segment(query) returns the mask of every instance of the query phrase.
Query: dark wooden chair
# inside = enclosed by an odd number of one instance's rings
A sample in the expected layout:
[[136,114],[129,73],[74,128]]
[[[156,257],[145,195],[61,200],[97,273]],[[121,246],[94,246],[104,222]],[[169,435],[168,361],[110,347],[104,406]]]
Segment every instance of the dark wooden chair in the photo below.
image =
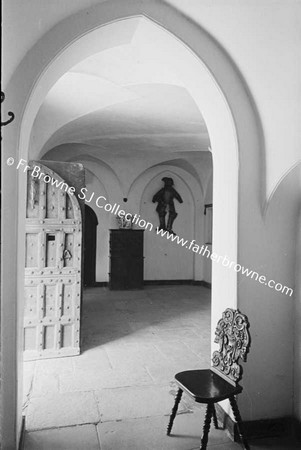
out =
[[176,383],[179,387],[171,414],[167,430],[167,435],[170,435],[179,404],[184,391],[197,402],[207,404],[207,407],[200,450],[205,450],[207,447],[209,431],[212,417],[215,428],[219,428],[214,404],[225,399],[229,399],[237,425],[238,434],[245,450],[250,450],[243,431],[243,425],[235,397],[242,392],[242,387],[237,383],[241,378],[242,371],[241,366],[236,362],[241,358],[245,361],[250,344],[249,325],[247,317],[236,310],[227,308],[223,313],[221,318],[218,323],[215,333],[216,337],[214,342],[219,344],[219,350],[214,351],[212,358],[212,364],[210,369],[200,370],[190,370],[178,373],[175,376]]

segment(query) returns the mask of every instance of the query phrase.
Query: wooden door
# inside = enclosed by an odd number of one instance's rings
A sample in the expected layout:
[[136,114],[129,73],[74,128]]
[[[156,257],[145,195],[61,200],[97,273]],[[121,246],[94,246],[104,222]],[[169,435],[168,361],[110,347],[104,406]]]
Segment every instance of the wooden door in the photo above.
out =
[[[80,349],[81,274],[82,246],[82,216],[80,206],[76,194],[68,193],[70,186],[56,173],[40,163],[32,162],[28,171],[26,217],[26,234],[24,316],[24,359],[33,359],[59,357],[79,354]],[[34,176],[38,171],[34,172],[34,167],[39,167],[44,176]],[[71,168],[74,172],[74,163]]]

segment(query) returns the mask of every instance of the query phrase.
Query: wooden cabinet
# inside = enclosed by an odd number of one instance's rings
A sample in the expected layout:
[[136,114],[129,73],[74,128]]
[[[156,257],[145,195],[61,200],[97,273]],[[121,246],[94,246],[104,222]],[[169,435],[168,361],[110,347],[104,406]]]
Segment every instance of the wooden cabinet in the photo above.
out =
[[143,253],[143,236],[144,230],[112,229],[110,232],[110,269],[109,286],[111,290],[134,289],[143,289],[143,284],[144,260]]

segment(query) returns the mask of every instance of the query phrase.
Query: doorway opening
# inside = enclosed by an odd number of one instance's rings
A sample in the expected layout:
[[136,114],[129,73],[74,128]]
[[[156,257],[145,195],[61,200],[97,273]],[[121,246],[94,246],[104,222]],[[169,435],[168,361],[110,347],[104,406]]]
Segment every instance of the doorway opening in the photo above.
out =
[[85,207],[84,244],[84,287],[90,287],[95,286],[96,278],[95,280],[96,263],[97,241],[97,232],[98,220],[96,214],[90,206],[86,204]]
[[[116,218],[107,211],[101,209],[96,205],[117,204],[108,199],[114,198],[109,183],[104,185],[106,195],[96,190],[98,178],[103,180],[110,162],[106,153],[99,150],[99,159],[93,173],[90,166],[86,187],[88,200],[96,193],[86,207],[85,261],[82,330],[82,354],[75,358],[63,358],[51,362],[38,360],[31,364],[32,375],[30,392],[26,399],[27,442],[36,437],[37,430],[48,428],[55,430],[72,426],[84,426],[83,419],[90,425],[98,420],[98,410],[106,422],[106,430],[115,431],[117,421],[140,420],[144,424],[149,418],[153,421],[168,414],[175,394],[174,374],[186,368],[193,369],[210,365],[210,289],[204,286],[204,282],[210,283],[210,279],[203,279],[211,273],[204,266],[210,262],[191,250],[157,235],[158,217],[152,198],[167,176],[174,184],[184,203],[176,202],[177,215],[172,228],[179,238],[201,245],[205,243],[205,223],[204,208],[205,202],[212,202],[212,167],[211,154],[205,150],[202,155],[191,152],[159,152],[157,160],[144,149],[143,155],[127,153],[126,165],[118,155],[111,159],[115,175],[121,181],[120,173],[128,172],[134,163],[140,162],[140,168],[127,192],[128,205],[137,205],[136,212],[146,221],[153,224],[153,230],[144,230],[144,274],[146,286],[141,290],[110,290],[104,287],[92,287],[95,282],[88,284],[86,276],[91,276],[91,256],[88,252],[92,249],[98,268],[96,282],[103,283],[110,281],[105,277],[111,253],[97,255],[97,233],[98,213],[100,222],[107,225],[101,232],[107,243]],[[88,408],[72,409],[64,418],[56,406],[74,402],[89,397]],[[183,401],[181,413],[188,416],[192,411],[201,423],[203,412],[187,401]],[[98,423],[97,428],[102,440],[107,435],[102,424]],[[115,402],[116,388],[122,398],[122,409]],[[43,395],[39,386],[48,384],[48,393]],[[53,159],[55,150],[49,151],[45,157]],[[106,260],[107,268],[98,263],[100,259]],[[64,146],[60,145],[60,154],[64,156]],[[132,409],[131,414],[126,414],[130,404]],[[26,381],[29,376],[25,363]],[[87,243],[87,237],[92,238],[93,242]],[[124,236],[128,232],[120,230]],[[135,249],[136,241],[131,244]]]
[[[59,130],[47,130],[50,134],[47,136],[44,135],[42,140],[45,139],[44,143],[39,142],[39,144],[35,149],[33,145],[33,152],[37,151],[40,152],[40,156],[43,157],[47,152],[51,153],[51,159],[58,159],[54,157],[59,153],[62,155],[60,160],[68,160],[73,159],[85,161],[89,165],[93,164],[95,160],[95,152],[96,154],[95,146],[97,147],[99,140],[99,136],[92,137],[89,143],[81,141],[81,137],[76,135],[76,130],[71,126],[74,125],[78,118],[74,117],[73,116],[72,125],[61,122]],[[108,183],[114,184],[113,194],[111,194],[111,198],[106,198],[111,203],[115,201],[119,201],[124,198],[130,199],[129,193],[131,189],[136,189],[139,184],[141,184],[141,179],[135,185],[135,178],[132,179],[130,185],[126,184],[124,177],[118,180],[118,183],[115,183],[113,178],[113,181],[105,180],[109,182],[100,181],[97,175],[92,183],[98,183],[99,181],[98,188],[103,182],[105,188],[103,191],[97,190],[104,194],[103,196],[105,197],[105,189],[108,189]],[[160,161],[160,165],[165,165],[166,171],[171,171],[172,168],[172,174],[176,173],[179,178],[178,179],[185,183],[185,178],[181,177],[180,171],[182,173],[186,171],[189,174],[194,176],[194,167],[187,169],[187,164],[185,167],[181,164],[176,163],[173,161],[169,164],[171,161],[170,156],[166,159]],[[42,105],[40,112],[42,113],[36,118],[36,122],[34,126],[33,134],[35,137],[42,138],[37,131],[39,129],[39,125],[48,115],[44,113],[47,111],[47,105],[46,103]],[[149,168],[153,171],[149,174],[151,182],[155,177],[159,176],[160,172],[162,173],[162,166],[158,172],[158,163],[156,160],[154,165]],[[115,169],[110,166],[107,161],[103,161],[105,162],[100,164],[105,168],[104,173],[112,172],[115,173]],[[130,206],[130,200],[128,200],[127,204],[129,208],[135,209],[139,212],[139,199],[136,198],[134,202]],[[137,142],[136,148],[137,150],[141,147],[141,141],[147,141],[146,136],[147,138],[145,131],[142,135],[138,136],[140,139],[140,145],[138,141]],[[161,153],[163,148],[166,146],[166,141],[162,140],[163,144],[157,144],[157,148]],[[127,141],[126,149],[133,151],[132,142]],[[186,139],[185,132],[182,137],[184,140],[179,144],[183,150],[183,143],[185,146],[185,137]],[[189,96],[193,90],[186,88],[183,84],[180,87],[181,92],[183,92],[183,88],[189,90]],[[91,151],[87,156],[86,152],[86,145],[88,145]],[[73,77],[74,74],[78,74],[78,70],[74,71],[70,77],[76,78],[78,77],[76,75]],[[104,265],[98,265],[98,269],[102,270],[106,270]],[[145,91],[143,86],[142,93],[140,90],[141,97],[145,97],[144,96]],[[100,135],[105,139],[109,139],[108,135]],[[217,143],[214,139],[211,146],[214,147]],[[139,87],[134,94],[139,96]],[[194,265],[194,270],[199,270],[199,266]],[[90,123],[93,128],[93,120],[97,118],[95,116]],[[65,146],[66,152],[61,152],[63,146]],[[72,152],[68,151],[68,145],[70,151],[70,143],[72,147]],[[114,139],[111,138],[111,144],[115,144]],[[90,115],[91,111],[86,111],[86,115]],[[226,225],[224,232],[226,233],[228,227]],[[200,102],[200,97],[197,100],[198,105]],[[33,139],[33,142],[37,143],[37,139]],[[122,116],[122,110],[121,112],[121,117],[125,117],[124,116],[124,111]],[[127,156],[125,155],[118,155],[123,156],[124,160]],[[170,140],[171,136],[165,136]],[[68,135],[67,143],[65,140]],[[232,221],[229,228],[233,225]],[[121,132],[119,138],[122,138]],[[235,167],[231,167],[235,171]],[[208,153],[208,146],[206,150]],[[174,160],[174,153],[172,160]],[[84,135],[84,141],[86,138]],[[119,158],[120,161],[123,158]],[[233,184],[235,185],[235,179]],[[125,186],[129,188],[127,190]],[[158,281],[157,279],[152,281]],[[195,99],[198,98],[193,96]],[[195,146],[193,152],[196,148]],[[41,147],[43,149],[40,151]],[[46,160],[49,156],[48,154]],[[150,115],[153,117],[153,114]],[[160,123],[160,120],[157,121]],[[109,125],[109,122],[106,123]],[[220,202],[220,199],[217,201]],[[123,194],[120,196],[119,194]]]

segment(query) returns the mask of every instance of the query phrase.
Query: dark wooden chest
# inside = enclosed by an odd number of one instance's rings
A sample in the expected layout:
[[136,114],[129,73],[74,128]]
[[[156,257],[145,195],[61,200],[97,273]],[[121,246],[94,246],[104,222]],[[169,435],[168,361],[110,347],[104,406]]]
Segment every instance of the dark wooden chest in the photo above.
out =
[[134,289],[143,289],[144,258],[143,253],[143,236],[144,230],[112,229],[110,232],[110,267],[109,286],[111,290]]

